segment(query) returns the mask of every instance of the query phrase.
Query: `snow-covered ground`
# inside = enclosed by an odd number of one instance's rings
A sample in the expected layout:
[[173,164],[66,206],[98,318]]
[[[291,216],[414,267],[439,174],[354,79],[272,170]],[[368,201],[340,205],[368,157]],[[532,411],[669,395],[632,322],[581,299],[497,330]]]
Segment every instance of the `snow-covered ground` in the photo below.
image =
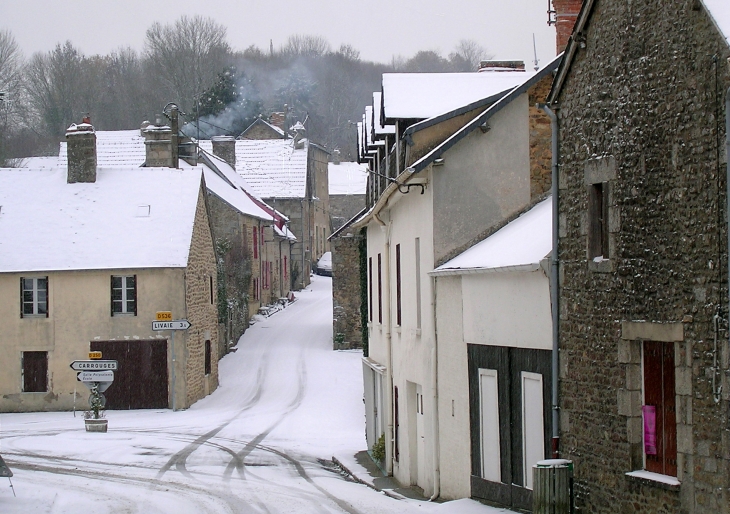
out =
[[352,455],[365,448],[362,392],[361,351],[335,352],[331,350],[332,310],[330,277],[314,277],[311,287],[298,293],[298,302],[250,327],[238,345],[237,350],[220,361],[220,388],[185,411],[149,410],[107,412],[109,433],[85,433],[82,415],[69,413],[0,414],[0,452],[14,473],[15,498],[6,478],[0,478],[0,513],[15,513],[203,513],[399,513],[433,512],[437,514],[501,512],[467,500],[438,504],[393,499],[362,485],[349,481],[323,463],[335,455]]

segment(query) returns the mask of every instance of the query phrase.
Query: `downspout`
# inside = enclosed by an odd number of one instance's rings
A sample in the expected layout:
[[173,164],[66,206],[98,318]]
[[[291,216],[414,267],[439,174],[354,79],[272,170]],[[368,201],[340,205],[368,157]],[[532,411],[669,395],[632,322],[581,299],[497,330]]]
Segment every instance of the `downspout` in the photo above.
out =
[[551,175],[552,215],[552,249],[551,260],[550,287],[552,310],[552,431],[552,458],[559,458],[559,440],[560,436],[559,417],[559,255],[558,251],[559,233],[559,212],[558,208],[559,178],[559,131],[557,115],[546,105],[539,105],[542,110],[551,118],[552,146],[552,171]]
[[[727,192],[726,196],[727,208],[727,226],[730,231],[730,87],[727,91],[725,101],[726,127],[726,184]],[[728,279],[730,284],[730,233],[728,239],[728,268]],[[730,310],[730,288],[728,291],[728,304]]]
[[394,414],[393,410],[394,406],[392,397],[393,385],[393,379],[392,372],[393,368],[392,349],[391,317],[390,298],[390,253],[391,223],[386,224],[375,213],[374,218],[381,228],[386,234],[384,257],[384,266],[385,290],[383,295],[385,316],[384,323],[386,331],[385,335],[386,339],[386,356],[388,369],[386,377],[386,384],[387,388],[386,392],[387,418],[386,420],[389,443],[386,447],[386,469],[387,475],[393,475],[394,443]]
[[438,377],[438,343],[437,312],[437,278],[433,276],[432,280],[433,302],[432,307],[433,311],[434,329],[434,345],[432,359],[432,371],[433,403],[433,437],[434,485],[434,492],[428,501],[435,501],[440,495],[440,444],[439,421]]

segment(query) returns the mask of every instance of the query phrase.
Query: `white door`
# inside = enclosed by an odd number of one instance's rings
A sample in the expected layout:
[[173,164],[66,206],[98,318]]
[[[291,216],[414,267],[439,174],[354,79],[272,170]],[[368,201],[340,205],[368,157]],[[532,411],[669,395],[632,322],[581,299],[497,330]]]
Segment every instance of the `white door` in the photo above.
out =
[[480,415],[480,440],[481,446],[482,478],[494,482],[501,482],[501,471],[498,396],[498,375],[497,370],[485,369],[479,369]]
[[522,393],[523,472],[525,488],[533,489],[532,466],[541,460],[545,460],[543,406],[543,388],[542,375],[528,372],[521,372]]

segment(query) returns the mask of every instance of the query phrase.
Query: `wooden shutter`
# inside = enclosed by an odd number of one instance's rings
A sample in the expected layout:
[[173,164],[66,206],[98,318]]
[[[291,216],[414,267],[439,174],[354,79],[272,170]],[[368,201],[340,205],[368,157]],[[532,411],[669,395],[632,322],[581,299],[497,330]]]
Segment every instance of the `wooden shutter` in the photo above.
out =
[[379,323],[382,323],[382,263],[381,254],[378,254],[378,260],[377,258],[378,266],[378,310],[379,308],[378,315],[378,319]]
[[20,277],[20,317],[23,318],[24,316],[24,281],[23,277]]
[[398,387],[394,385],[394,460],[397,461],[399,460],[399,416]]
[[114,317],[114,299],[113,301],[114,295],[114,277],[112,274],[110,277],[110,316]]
[[674,358],[674,347],[671,343],[644,341],[644,405],[655,406],[656,422],[656,455],[646,455],[646,470],[669,476],[677,476],[675,381]]
[[373,267],[372,256],[369,259],[369,271],[368,282],[369,288],[368,286],[369,298],[369,319],[372,323],[373,319]]
[[138,289],[137,274],[133,275],[134,279],[134,286],[132,294],[133,294],[134,302],[134,315],[137,316],[138,312],[138,300],[137,289]]
[[401,259],[400,244],[396,244],[396,296],[397,318],[397,325],[401,326],[402,322],[401,309],[402,304],[401,291]]
[[23,392],[46,392],[48,389],[48,361],[47,352],[43,351],[31,351],[29,352],[23,352],[22,356],[23,378]]

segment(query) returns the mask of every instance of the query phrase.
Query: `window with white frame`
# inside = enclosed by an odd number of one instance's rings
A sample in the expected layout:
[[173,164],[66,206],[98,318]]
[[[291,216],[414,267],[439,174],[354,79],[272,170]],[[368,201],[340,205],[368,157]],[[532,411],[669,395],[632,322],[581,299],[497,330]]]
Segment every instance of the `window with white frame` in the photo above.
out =
[[137,315],[136,275],[130,276],[111,276],[111,296],[112,316],[121,315]]
[[31,278],[25,277],[21,277],[20,281],[21,293],[21,317],[30,316],[48,316],[48,277],[37,277]]

